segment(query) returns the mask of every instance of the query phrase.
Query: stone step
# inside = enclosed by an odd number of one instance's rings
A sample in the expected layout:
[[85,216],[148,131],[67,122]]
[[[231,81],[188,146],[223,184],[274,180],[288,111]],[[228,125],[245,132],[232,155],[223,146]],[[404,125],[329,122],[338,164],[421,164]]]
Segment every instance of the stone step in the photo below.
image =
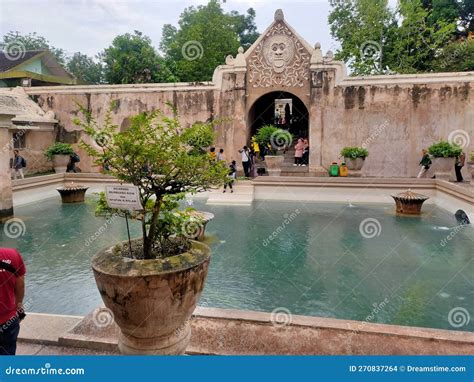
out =
[[213,190],[210,194],[207,200],[206,204],[211,205],[251,205],[254,199],[254,186],[251,184],[242,182],[235,182],[233,186],[233,194],[228,187],[226,193],[223,193],[223,187],[217,190]]

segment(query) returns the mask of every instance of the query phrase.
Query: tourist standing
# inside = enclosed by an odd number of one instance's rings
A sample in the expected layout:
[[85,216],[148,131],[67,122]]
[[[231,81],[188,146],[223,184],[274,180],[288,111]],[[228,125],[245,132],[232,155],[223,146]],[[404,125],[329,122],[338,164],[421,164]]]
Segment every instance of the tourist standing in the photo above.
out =
[[216,151],[215,147],[211,147],[210,150],[210,155],[212,160],[216,160],[216,154],[215,149]]
[[302,162],[302,166],[306,166],[309,165],[309,142],[307,138],[304,138],[303,141],[303,153]]
[[222,161],[226,160],[224,158],[224,149],[221,148],[219,151],[219,153],[217,155],[217,161]]
[[294,158],[295,156],[295,161],[294,166],[301,166],[304,148],[303,138],[299,138],[296,145],[295,146],[295,153]]
[[23,157],[19,155],[19,151],[18,150],[14,150],[14,157],[11,163],[13,164],[11,164],[13,175],[14,180],[17,180],[18,176],[22,179],[24,179],[24,174],[23,169],[26,168],[26,161]]
[[463,178],[461,170],[463,166],[464,168],[466,156],[464,152],[460,152],[462,153],[457,157],[456,158],[455,166],[456,180],[458,182],[463,182],[464,179]]
[[236,162],[234,159],[231,164],[229,166],[229,172],[227,180],[224,185],[224,189],[223,193],[225,193],[227,189],[227,186],[229,186],[232,194],[233,192],[233,184],[236,178],[236,173],[237,169],[236,166]]
[[238,152],[241,154],[241,159],[242,165],[244,172],[246,178],[250,177],[250,165],[251,161],[250,152],[247,146],[245,146]]
[[79,155],[74,152],[74,153],[70,155],[70,157],[69,162],[68,162],[66,171],[69,172],[77,173],[76,167],[76,163],[79,163],[80,161]]
[[25,317],[23,303],[25,289],[25,277],[26,269],[22,258],[17,250],[8,248],[0,248],[0,355],[16,355],[16,345],[20,327],[20,320]]
[[419,164],[421,165],[421,168],[417,178],[421,178],[429,169],[432,163],[431,159],[426,149],[423,149],[422,152],[422,158]]

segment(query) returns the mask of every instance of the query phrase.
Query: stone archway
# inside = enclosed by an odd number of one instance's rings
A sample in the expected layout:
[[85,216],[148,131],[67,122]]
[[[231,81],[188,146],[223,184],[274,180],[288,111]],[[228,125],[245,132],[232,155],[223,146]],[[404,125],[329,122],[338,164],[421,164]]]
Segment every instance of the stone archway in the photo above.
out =
[[250,136],[254,135],[260,127],[270,124],[287,129],[293,134],[295,138],[300,137],[309,137],[309,111],[304,102],[298,97],[290,92],[278,91],[274,91],[265,94],[257,99],[249,109],[247,120],[248,131]]

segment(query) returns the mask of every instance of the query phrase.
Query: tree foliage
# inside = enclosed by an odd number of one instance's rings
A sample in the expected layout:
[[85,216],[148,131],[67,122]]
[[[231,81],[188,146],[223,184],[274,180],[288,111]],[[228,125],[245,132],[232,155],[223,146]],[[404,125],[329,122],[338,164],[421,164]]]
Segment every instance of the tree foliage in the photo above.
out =
[[149,37],[144,35],[138,31],[134,31],[134,34],[128,33],[115,37],[110,47],[106,48],[100,55],[104,63],[104,76],[107,83],[116,84],[150,83],[159,82],[173,82],[176,80],[166,65],[162,57],[160,57],[153,46]]
[[212,160],[208,152],[194,143],[203,144],[197,137],[201,135],[205,137],[213,136],[213,125],[218,122],[204,124],[200,123],[187,128],[182,127],[175,109],[172,117],[167,117],[160,110],[139,114],[132,118],[130,129],[120,133],[118,127],[112,123],[113,104],[105,116],[104,125],[100,127],[87,109],[80,107],[83,118],[74,120],[92,139],[93,143],[81,142],[81,146],[95,159],[95,164],[103,166],[106,173],[125,183],[132,184],[138,187],[143,210],[141,214],[134,216],[142,222],[143,250],[143,258],[150,259],[165,254],[163,245],[157,256],[156,244],[165,241],[172,233],[179,234],[175,222],[170,222],[169,210],[176,212],[176,205],[168,205],[188,193],[199,192],[223,184],[226,179],[228,171],[224,162]]
[[223,64],[227,55],[237,53],[239,46],[248,47],[258,38],[255,22],[255,13],[254,9],[249,9],[246,15],[242,15],[235,11],[228,13],[224,12],[218,0],[210,0],[207,5],[186,8],[180,17],[177,28],[169,24],[164,25],[160,47],[172,72],[180,81],[189,82],[210,80],[214,70],[217,66]]
[[[474,70],[469,49],[458,49],[459,36],[467,33],[467,29],[472,25],[473,8],[472,1],[458,0],[400,0],[396,9],[390,9],[387,0],[330,0],[333,9],[329,16],[329,20],[332,36],[341,43],[341,48],[336,57],[347,62],[353,75],[359,75],[393,73],[412,73],[453,70],[452,69]],[[456,52],[457,66],[452,61],[454,50]],[[467,61],[467,65],[459,64]]]
[[63,49],[56,48],[50,44],[48,40],[42,36],[38,35],[36,32],[30,33],[24,35],[17,31],[10,31],[3,36],[3,44],[7,46],[10,44],[20,44],[26,50],[48,50],[53,54],[60,64],[64,65],[66,61],[66,57],[65,53]]
[[79,52],[75,52],[68,60],[66,66],[67,70],[72,74],[79,80],[86,83],[91,84],[100,84],[102,81],[102,73],[103,69],[101,63],[94,61],[94,59],[86,55]]

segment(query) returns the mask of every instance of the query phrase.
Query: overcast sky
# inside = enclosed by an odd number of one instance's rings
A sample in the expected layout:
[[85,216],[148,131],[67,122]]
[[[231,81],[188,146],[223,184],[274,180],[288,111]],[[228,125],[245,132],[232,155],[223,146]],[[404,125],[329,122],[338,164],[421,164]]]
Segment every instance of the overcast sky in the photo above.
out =
[[[116,35],[139,30],[151,38],[154,46],[158,48],[163,24],[169,23],[176,26],[180,14],[185,7],[207,3],[207,0],[50,0],[0,0],[0,31],[2,35],[11,30],[25,34],[29,32],[36,32],[48,39],[53,46],[64,49],[69,55],[77,51],[91,55],[95,55],[109,45]],[[327,18],[330,8],[328,0],[228,0],[222,7],[227,11],[236,10],[243,14],[250,6],[256,10],[256,20],[259,32],[263,32],[273,20],[275,10],[279,8],[283,9],[287,21],[312,45],[317,41],[321,42],[323,51],[334,50],[339,46],[330,36]]]

